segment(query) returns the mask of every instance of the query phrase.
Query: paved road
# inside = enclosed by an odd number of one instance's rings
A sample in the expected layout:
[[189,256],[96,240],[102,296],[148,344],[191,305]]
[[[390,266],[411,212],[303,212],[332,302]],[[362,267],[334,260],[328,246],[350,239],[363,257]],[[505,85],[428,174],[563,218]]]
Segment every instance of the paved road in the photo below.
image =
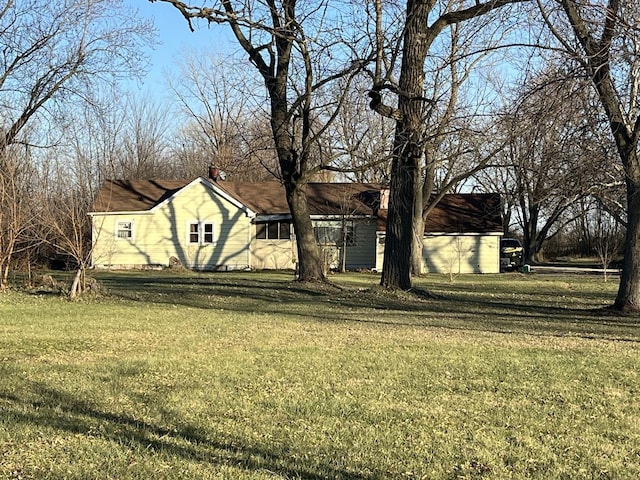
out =
[[[538,273],[561,273],[584,274],[604,275],[604,271],[602,268],[584,267],[580,266],[548,265],[532,265],[530,268],[531,272]],[[620,274],[620,270],[617,268],[607,268],[607,274],[611,276],[615,276]]]

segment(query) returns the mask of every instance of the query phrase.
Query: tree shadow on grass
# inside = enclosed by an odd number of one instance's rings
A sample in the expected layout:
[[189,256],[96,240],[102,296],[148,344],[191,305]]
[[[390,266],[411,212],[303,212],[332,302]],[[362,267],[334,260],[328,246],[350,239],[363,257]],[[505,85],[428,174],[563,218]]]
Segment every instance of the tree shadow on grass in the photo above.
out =
[[22,423],[88,437],[97,437],[151,455],[158,453],[184,460],[222,466],[229,466],[250,471],[268,471],[285,477],[306,480],[318,480],[328,478],[351,480],[364,480],[374,478],[326,465],[315,466],[301,464],[283,454],[272,451],[268,448],[248,445],[242,438],[211,438],[198,427],[172,418],[173,426],[156,425],[127,414],[104,411],[63,391],[56,390],[45,384],[33,383],[29,389],[37,394],[37,399],[24,398],[12,393],[0,392],[0,398],[5,404],[5,416],[15,423]]
[[[146,276],[127,278],[128,286],[111,284],[112,295],[136,301],[185,305],[193,308],[216,309],[241,313],[264,313],[300,317],[322,322],[351,321],[362,323],[469,330],[496,333],[523,333],[535,335],[570,336],[593,339],[640,341],[640,320],[635,316],[613,315],[602,309],[593,293],[566,291],[567,298],[563,298],[561,293],[554,294],[548,291],[519,292],[512,298],[505,292],[491,293],[470,290],[462,285],[446,285],[447,293],[433,293],[423,287],[410,292],[384,290],[380,287],[362,288],[294,283],[286,275],[256,276],[237,274],[220,273],[194,277],[158,276]],[[123,277],[114,277],[114,281],[120,281]]]

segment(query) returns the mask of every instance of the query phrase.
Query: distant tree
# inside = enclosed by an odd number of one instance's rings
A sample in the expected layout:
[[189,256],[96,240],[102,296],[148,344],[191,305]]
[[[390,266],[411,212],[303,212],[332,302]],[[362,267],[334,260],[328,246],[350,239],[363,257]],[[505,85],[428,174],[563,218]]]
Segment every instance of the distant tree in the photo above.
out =
[[544,243],[574,221],[572,205],[591,193],[599,184],[603,167],[607,160],[596,151],[600,143],[598,135],[599,125],[597,115],[593,116],[593,106],[582,82],[568,80],[564,71],[549,70],[540,74],[522,90],[514,105],[508,108],[500,122],[502,134],[508,145],[507,153],[503,157],[503,168],[507,171],[508,179],[503,188],[516,206],[515,214],[522,234],[526,262],[540,261]]
[[623,226],[603,208],[601,204],[596,204],[596,208],[592,212],[593,248],[600,262],[603,272],[604,281],[608,281],[608,270],[615,257],[621,252],[624,242]]
[[26,234],[32,230],[35,222],[31,201],[32,195],[33,181],[36,171],[32,166],[29,149],[23,146],[12,145],[3,150],[0,155],[3,166],[0,170],[0,292],[7,287],[13,257],[22,250],[21,246],[28,248],[33,238],[26,239]]
[[250,181],[273,180],[273,172],[277,172],[277,161],[267,114],[263,110],[263,106],[256,104],[256,93],[261,87],[247,73],[236,68],[232,60],[205,53],[197,54],[191,51],[182,63],[179,76],[170,81],[171,89],[177,99],[185,118],[185,124],[178,139],[180,146],[176,151],[182,171],[192,172],[191,176],[204,174],[210,162],[225,173],[227,178],[234,181]]
[[119,154],[119,177],[129,179],[167,178],[170,169],[168,165],[170,146],[171,113],[168,106],[150,97],[127,97],[125,102],[121,105],[123,122],[120,141],[122,149]]

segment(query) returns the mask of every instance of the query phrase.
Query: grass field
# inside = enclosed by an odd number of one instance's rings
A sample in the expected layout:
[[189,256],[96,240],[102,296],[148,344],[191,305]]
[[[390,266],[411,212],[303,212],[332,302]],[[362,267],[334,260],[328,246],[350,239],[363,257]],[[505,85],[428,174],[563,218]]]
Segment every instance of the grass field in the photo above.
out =
[[614,316],[600,309],[612,302],[617,284],[596,277],[517,274],[449,277],[433,276],[417,281],[418,294],[382,292],[375,287],[378,277],[362,273],[331,277],[336,286],[317,287],[291,283],[291,276],[278,273],[127,273],[97,275],[107,293],[72,303],[48,292],[9,291],[0,295],[0,478],[19,479],[326,479],[583,478],[640,479],[640,318]]

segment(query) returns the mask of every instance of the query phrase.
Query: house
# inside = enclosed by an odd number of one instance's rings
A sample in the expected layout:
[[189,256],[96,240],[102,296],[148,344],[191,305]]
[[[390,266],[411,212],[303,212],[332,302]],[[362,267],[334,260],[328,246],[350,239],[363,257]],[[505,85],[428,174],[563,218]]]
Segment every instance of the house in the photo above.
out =
[[[201,177],[191,181],[145,180],[141,181],[109,180],[101,187],[89,214],[92,218],[92,264],[97,268],[141,268],[164,267],[177,263],[193,269],[206,270],[267,269],[294,269],[297,259],[295,240],[283,187],[276,182],[234,183]],[[347,269],[382,269],[388,191],[376,184],[350,183],[310,183],[308,187],[308,206],[326,267],[337,268],[343,260]],[[429,217],[425,230],[423,257],[427,272],[471,272],[486,273],[499,271],[499,244],[502,228],[499,196],[494,194],[460,194],[445,196]]]

